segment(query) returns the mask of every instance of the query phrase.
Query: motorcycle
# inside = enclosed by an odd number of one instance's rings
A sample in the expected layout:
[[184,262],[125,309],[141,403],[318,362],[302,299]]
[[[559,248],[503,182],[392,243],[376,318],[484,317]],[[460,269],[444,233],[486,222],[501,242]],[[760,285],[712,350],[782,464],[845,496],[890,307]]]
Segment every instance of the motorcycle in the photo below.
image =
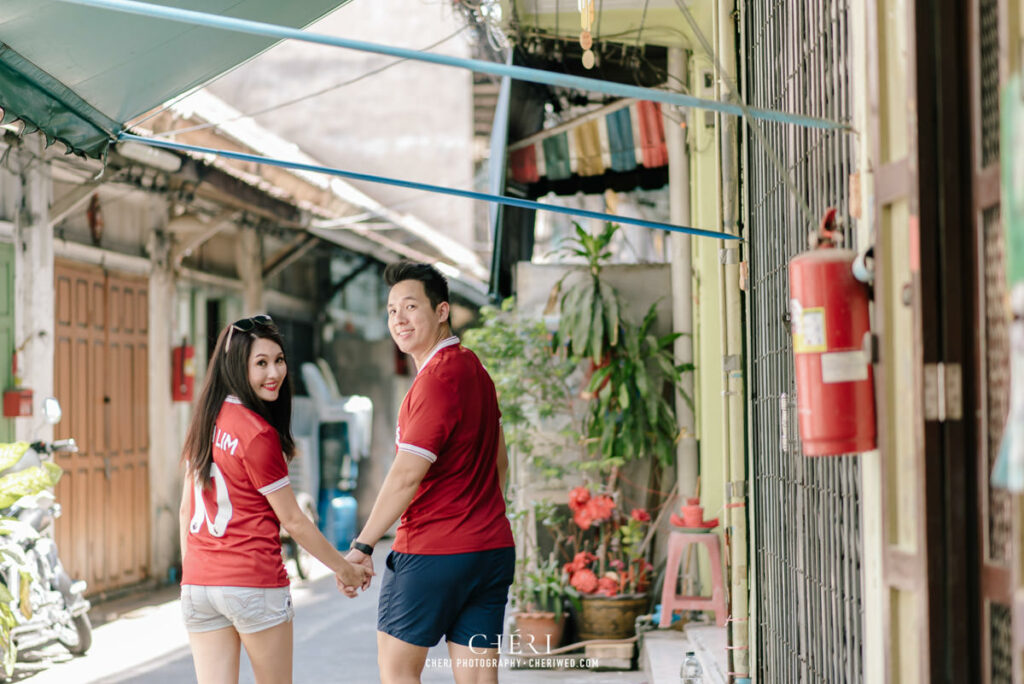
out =
[[[53,454],[62,451],[78,451],[74,439],[51,442],[0,444],[0,663],[3,675],[10,678],[16,663],[28,665],[42,662],[54,655],[52,647],[58,643],[74,655],[84,654],[92,644],[92,628],[88,617],[89,603],[84,597],[86,582],[72,580],[62,565],[52,533],[54,522],[61,512],[52,490],[63,471],[53,460]],[[60,405],[52,398],[44,401],[44,412],[49,422],[54,423],[60,419]]]

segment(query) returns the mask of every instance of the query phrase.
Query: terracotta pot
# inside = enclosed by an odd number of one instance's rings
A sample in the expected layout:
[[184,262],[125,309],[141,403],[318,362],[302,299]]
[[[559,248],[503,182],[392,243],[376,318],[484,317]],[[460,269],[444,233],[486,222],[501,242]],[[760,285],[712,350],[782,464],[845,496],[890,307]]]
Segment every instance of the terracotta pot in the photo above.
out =
[[685,526],[690,527],[698,527],[702,526],[703,520],[703,506],[690,504],[681,506],[682,520]]
[[635,619],[645,613],[649,601],[645,594],[631,594],[617,597],[591,596],[581,596],[581,611],[579,623],[579,640],[606,639],[619,639],[631,637],[635,632]]
[[538,654],[545,654],[561,645],[565,624],[565,618],[564,614],[556,621],[554,612],[520,612],[515,614],[516,629],[521,635],[521,648],[526,652]]

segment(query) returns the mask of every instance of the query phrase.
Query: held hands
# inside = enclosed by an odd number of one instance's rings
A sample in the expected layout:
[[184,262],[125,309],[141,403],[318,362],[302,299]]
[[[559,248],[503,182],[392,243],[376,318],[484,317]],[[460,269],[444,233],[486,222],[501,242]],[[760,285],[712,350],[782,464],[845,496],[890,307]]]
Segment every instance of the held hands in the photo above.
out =
[[359,589],[367,589],[370,585],[371,579],[374,574],[372,557],[354,549],[344,556],[349,563],[348,570],[336,574],[336,581],[339,591],[351,598],[355,597]]

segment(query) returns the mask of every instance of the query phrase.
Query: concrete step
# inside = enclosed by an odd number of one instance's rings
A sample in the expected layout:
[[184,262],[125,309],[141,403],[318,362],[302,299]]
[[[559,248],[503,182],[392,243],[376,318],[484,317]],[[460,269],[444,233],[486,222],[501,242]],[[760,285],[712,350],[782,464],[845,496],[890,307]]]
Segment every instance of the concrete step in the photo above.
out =
[[650,684],[679,684],[681,667],[687,651],[694,651],[702,667],[704,684],[727,684],[727,657],[725,628],[697,622],[685,624],[683,631],[673,629],[655,630],[644,633],[640,661]]

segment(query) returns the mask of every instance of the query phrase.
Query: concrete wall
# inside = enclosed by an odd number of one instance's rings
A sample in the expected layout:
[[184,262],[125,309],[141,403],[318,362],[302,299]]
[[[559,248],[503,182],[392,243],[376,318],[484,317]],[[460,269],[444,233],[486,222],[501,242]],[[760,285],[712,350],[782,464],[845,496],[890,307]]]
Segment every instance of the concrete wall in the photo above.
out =
[[[467,189],[472,189],[473,130],[472,75],[467,71],[408,61],[356,82],[256,118],[258,122],[328,164],[345,169]],[[340,84],[394,61],[391,57],[287,41],[218,80],[208,89],[242,112],[252,112]],[[382,44],[422,49],[458,31],[464,24],[448,3],[424,3],[419,0],[394,0],[390,2],[351,3],[311,27],[313,31]],[[399,211],[414,214],[466,245],[473,245],[473,205],[469,201],[373,184],[354,183],[364,192]],[[469,58],[469,45],[461,34],[429,51]]]
[[49,165],[42,161],[44,150],[42,138],[33,135],[21,146],[11,150],[9,168],[20,169],[19,177],[5,187],[13,190],[14,209],[10,219],[14,222],[15,272],[15,346],[24,348],[19,355],[22,385],[34,391],[33,417],[15,418],[15,437],[19,440],[52,440],[52,428],[41,419],[41,400],[53,394],[54,383],[53,364],[54,353],[53,230],[48,219],[52,189]]

